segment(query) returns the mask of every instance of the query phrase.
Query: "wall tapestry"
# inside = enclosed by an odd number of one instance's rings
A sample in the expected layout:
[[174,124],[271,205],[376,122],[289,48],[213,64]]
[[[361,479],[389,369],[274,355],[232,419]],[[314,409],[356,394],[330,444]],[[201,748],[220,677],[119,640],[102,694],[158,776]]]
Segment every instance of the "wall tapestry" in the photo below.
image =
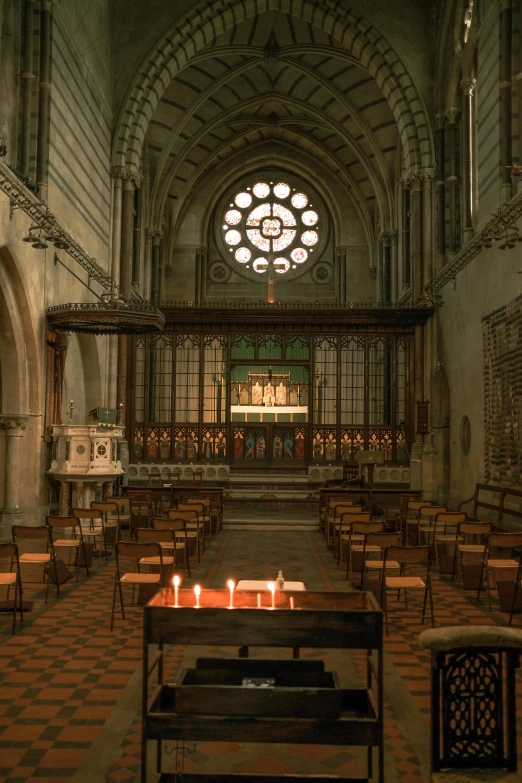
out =
[[521,442],[522,420],[522,295],[512,302],[483,318],[485,407],[485,481],[512,485],[522,483],[522,446]]

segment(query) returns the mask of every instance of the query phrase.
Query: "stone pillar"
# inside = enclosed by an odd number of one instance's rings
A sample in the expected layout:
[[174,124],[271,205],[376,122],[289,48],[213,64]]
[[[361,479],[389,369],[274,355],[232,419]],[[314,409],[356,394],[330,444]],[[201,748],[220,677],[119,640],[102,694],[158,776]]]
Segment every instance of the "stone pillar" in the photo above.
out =
[[412,245],[412,256],[413,278],[412,301],[414,305],[423,298],[423,236],[424,232],[423,225],[422,192],[423,183],[421,174],[417,174],[410,177],[411,195],[411,207]]
[[512,0],[501,0],[500,29],[501,46],[500,67],[500,137],[502,178],[501,191],[501,201],[506,202],[511,199],[512,191],[511,173],[512,159],[512,32]]
[[403,179],[402,184],[403,189],[402,206],[402,281],[403,292],[404,294],[411,284],[411,238],[410,234],[411,216],[411,207],[410,192],[407,181]]
[[422,198],[423,214],[422,268],[422,292],[427,282],[433,275],[433,201],[432,196],[435,171],[431,169],[424,169],[421,174],[423,186]]
[[48,170],[50,122],[52,43],[52,0],[41,0],[40,31],[40,55],[39,78],[38,109],[37,153],[36,180],[39,187],[39,196],[41,200],[47,201]]
[[84,488],[85,490],[84,482],[80,481],[76,481],[75,485],[76,489],[76,508],[84,508]]
[[396,230],[389,232],[391,247],[391,301],[396,303],[399,299],[398,290],[398,276],[399,272],[398,257],[398,231]]
[[460,85],[464,95],[463,100],[463,133],[462,135],[464,183],[463,205],[464,213],[463,220],[464,244],[470,241],[473,236],[472,210],[473,202],[473,133],[472,129],[473,117],[473,95],[476,84],[476,79],[466,79],[461,81]]
[[20,74],[21,86],[21,102],[22,106],[21,119],[21,131],[20,136],[21,146],[20,165],[22,174],[26,176],[29,174],[30,166],[31,140],[32,88],[32,82],[35,78],[33,70],[33,51],[34,47],[33,34],[34,12],[34,0],[25,0],[23,15],[23,48],[21,58],[22,69]]
[[457,175],[456,156],[457,152],[456,145],[456,125],[459,112],[457,108],[452,108],[446,113],[445,141],[445,145],[448,163],[448,169],[446,179],[446,188],[448,207],[447,233],[446,244],[448,260],[451,260],[457,252]]
[[339,294],[338,299],[339,302],[344,303],[347,301],[346,278],[346,248],[341,246],[335,248],[335,255]]
[[[417,431],[417,408],[416,403],[424,400],[424,342],[423,325],[416,323],[414,335],[414,394],[415,416],[415,428]],[[422,434],[415,433],[415,443],[422,443],[423,439]]]
[[0,414],[0,427],[5,430],[6,449],[5,472],[5,492],[4,507],[1,512],[5,521],[6,514],[8,519],[11,515],[14,517],[21,513],[20,503],[21,441],[30,416],[14,414]]
[[446,247],[445,244],[446,239],[445,232],[445,158],[445,135],[444,126],[446,118],[444,114],[438,114],[436,117],[437,128],[436,133],[436,142],[437,170],[435,188],[436,186],[437,222],[437,255],[438,259],[437,268],[437,272],[441,269],[445,262]]
[[153,231],[152,236],[151,273],[151,294],[150,296],[151,302],[154,306],[159,307],[160,297],[160,247],[163,234],[161,231]]
[[123,186],[121,220],[121,243],[120,266],[120,294],[123,299],[128,300],[130,299],[132,277],[133,255],[134,223],[134,192],[137,185],[137,178],[129,174],[124,177]]
[[391,300],[391,238],[389,232],[385,232],[380,235],[381,245],[381,295],[380,299],[383,304],[389,304]]
[[[122,206],[122,197],[123,181],[125,174],[124,168],[119,167],[113,167],[111,171],[111,175],[114,181],[113,190],[113,207],[112,214],[113,218],[112,231],[111,277],[115,280],[116,284],[118,284],[120,277],[121,232]],[[116,296],[116,291],[113,295]]]
[[143,293],[144,299],[149,300],[151,296],[150,289],[151,291],[151,277],[152,255],[152,247],[154,232],[149,229],[145,231],[144,269],[143,288]]

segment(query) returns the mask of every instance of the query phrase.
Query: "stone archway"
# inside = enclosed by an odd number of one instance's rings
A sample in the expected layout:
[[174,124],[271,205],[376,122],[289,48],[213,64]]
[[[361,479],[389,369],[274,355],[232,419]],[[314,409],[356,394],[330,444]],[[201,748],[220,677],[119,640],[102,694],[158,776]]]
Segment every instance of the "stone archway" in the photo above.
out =
[[37,338],[29,301],[24,283],[15,260],[6,246],[0,248],[0,374],[2,379],[0,386],[0,429],[3,435],[0,451],[0,539],[5,538],[7,530],[14,521],[22,521],[25,517],[33,517],[38,504],[39,488],[39,461],[41,420],[38,416],[41,368],[37,346]]

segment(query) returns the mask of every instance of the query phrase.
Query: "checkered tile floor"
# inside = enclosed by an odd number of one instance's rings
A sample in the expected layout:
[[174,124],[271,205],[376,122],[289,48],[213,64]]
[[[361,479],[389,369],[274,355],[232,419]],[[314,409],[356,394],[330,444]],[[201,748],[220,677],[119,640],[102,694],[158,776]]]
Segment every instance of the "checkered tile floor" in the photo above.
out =
[[[43,595],[36,594],[34,610],[27,614],[23,629],[10,636],[11,616],[0,616],[0,781],[7,783],[58,783],[106,780],[114,783],[135,782],[139,769],[139,675],[141,655],[140,609],[131,610],[124,621],[117,617],[114,633],[109,632],[110,610],[114,568],[111,562],[93,568],[90,576],[68,584],[58,600],[51,591],[48,606],[43,605]],[[413,600],[407,616],[399,608],[390,623],[390,633],[386,640],[385,681],[386,783],[420,783],[429,777],[429,656],[419,646],[419,607]],[[319,533],[228,531],[215,538],[185,586],[198,582],[205,587],[224,587],[227,578],[271,578],[282,568],[285,578],[305,581],[309,590],[346,590],[350,588]],[[363,758],[357,749],[319,746],[264,746],[209,742],[187,745],[185,752],[168,756],[167,766],[186,771],[298,772],[337,775],[362,773]],[[504,624],[507,618],[494,607],[490,613],[485,599],[477,606],[474,595],[458,589],[446,578],[433,577],[437,624]],[[183,649],[172,648],[167,663],[173,677],[181,663]],[[352,657],[352,676],[362,670],[363,660],[356,652]],[[225,650],[212,650],[212,654],[237,654],[233,648]],[[327,662],[330,653],[319,651]]]

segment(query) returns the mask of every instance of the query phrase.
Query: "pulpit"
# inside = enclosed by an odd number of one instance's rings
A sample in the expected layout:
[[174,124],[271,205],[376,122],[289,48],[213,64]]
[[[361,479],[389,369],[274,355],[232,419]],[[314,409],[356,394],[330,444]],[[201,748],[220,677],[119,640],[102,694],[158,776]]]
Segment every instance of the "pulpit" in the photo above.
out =
[[92,499],[103,499],[111,495],[114,480],[124,473],[119,452],[119,443],[123,438],[123,426],[115,424],[98,422],[84,425],[69,424],[52,426],[53,453],[51,466],[48,473],[60,483],[59,513],[64,516],[70,512],[69,504],[70,486],[73,485],[73,507],[89,507]]

